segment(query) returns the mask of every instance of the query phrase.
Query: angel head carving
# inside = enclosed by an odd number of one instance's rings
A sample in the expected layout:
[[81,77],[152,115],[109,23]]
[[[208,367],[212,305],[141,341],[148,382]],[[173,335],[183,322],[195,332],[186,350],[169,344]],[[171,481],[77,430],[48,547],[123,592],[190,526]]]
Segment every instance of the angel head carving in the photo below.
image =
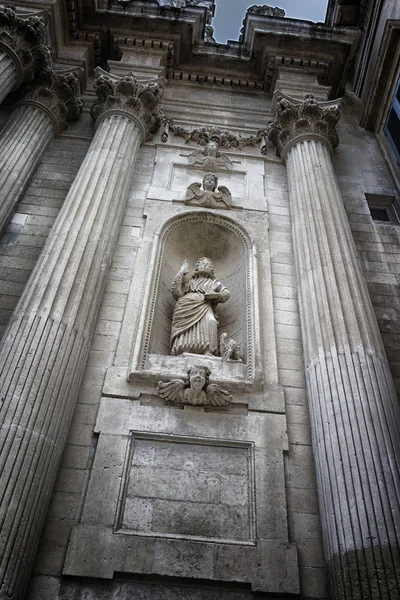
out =
[[192,184],[187,188],[186,199],[186,204],[211,208],[231,209],[232,197],[230,191],[224,186],[218,186],[218,177],[212,172],[208,172],[203,178],[202,184],[197,182]]
[[228,391],[222,389],[218,384],[209,384],[209,379],[211,372],[208,367],[201,365],[194,365],[189,367],[186,380],[177,379],[164,383],[159,380],[157,390],[159,396],[169,402],[199,406],[224,406],[230,403],[232,398]]
[[197,166],[204,170],[230,170],[232,167],[232,162],[226,155],[219,152],[218,145],[218,141],[212,138],[204,147],[203,149],[192,152],[189,156],[189,163]]

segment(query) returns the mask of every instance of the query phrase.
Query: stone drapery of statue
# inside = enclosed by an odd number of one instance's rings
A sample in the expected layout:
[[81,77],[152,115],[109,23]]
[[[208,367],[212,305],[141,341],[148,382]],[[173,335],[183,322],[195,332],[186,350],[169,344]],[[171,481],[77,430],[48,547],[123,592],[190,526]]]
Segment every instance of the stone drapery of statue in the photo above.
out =
[[218,303],[226,302],[230,296],[228,289],[214,277],[214,266],[210,258],[202,257],[196,263],[193,275],[189,278],[189,266],[186,260],[174,278],[171,285],[172,296],[177,300],[173,314],[171,334],[171,355],[178,355],[186,352],[196,354],[203,354],[218,355],[218,338],[217,334],[218,320],[216,313],[216,307]]
[[232,197],[230,191],[224,186],[219,186],[217,191],[218,179],[214,173],[210,172],[204,176],[202,184],[197,182],[192,184],[187,188],[186,199],[185,203],[189,205],[200,206],[210,208],[231,209],[231,205]]
[[179,379],[175,379],[165,383],[161,381],[158,382],[157,391],[160,397],[169,402],[199,406],[209,405],[210,406],[224,406],[230,403],[232,396],[218,385],[209,383],[210,370],[205,366],[194,365],[188,368],[187,380]]
[[191,153],[188,158],[190,164],[197,166],[204,170],[213,171],[223,170],[228,170],[232,168],[232,162],[226,155],[219,152],[217,142],[211,139],[202,150],[197,150]]

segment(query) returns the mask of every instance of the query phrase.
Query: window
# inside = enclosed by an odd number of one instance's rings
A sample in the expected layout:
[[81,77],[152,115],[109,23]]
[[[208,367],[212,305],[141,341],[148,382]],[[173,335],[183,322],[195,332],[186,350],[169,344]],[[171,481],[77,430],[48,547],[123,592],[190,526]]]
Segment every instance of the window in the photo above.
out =
[[399,78],[392,101],[390,105],[387,118],[383,130],[393,151],[398,165],[400,164],[400,80]]
[[394,224],[400,224],[400,205],[398,200],[393,195],[373,194],[366,193],[365,195],[370,211],[371,216],[374,221],[388,222]]

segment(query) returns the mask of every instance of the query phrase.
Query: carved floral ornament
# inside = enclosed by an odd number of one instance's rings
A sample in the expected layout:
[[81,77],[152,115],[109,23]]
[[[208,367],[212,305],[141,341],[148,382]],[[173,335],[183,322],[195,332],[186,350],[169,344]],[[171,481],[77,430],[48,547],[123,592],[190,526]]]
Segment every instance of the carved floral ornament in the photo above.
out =
[[67,126],[67,121],[76,120],[79,118],[83,106],[82,102],[78,96],[79,92],[79,78],[75,72],[57,72],[51,69],[46,69],[37,77],[32,85],[24,86],[13,95],[18,104],[27,104],[36,105],[47,113],[52,120],[55,130],[59,132]]
[[40,16],[30,16],[26,17],[18,16],[11,6],[0,7],[0,48],[13,57],[17,69],[18,85],[32,81],[36,73],[40,72],[49,67],[51,59],[51,50],[45,45],[46,27],[45,21]]
[[316,137],[325,141],[328,146],[333,149],[337,147],[339,143],[339,139],[336,130],[336,126],[340,118],[340,108],[339,101],[327,102],[319,104],[312,95],[308,95],[302,103],[300,103],[290,98],[281,96],[277,103],[277,117],[275,122],[271,122],[268,126],[268,137],[271,142],[276,148],[277,156],[284,156],[293,143],[301,138]]
[[149,139],[154,132],[159,128],[163,114],[158,105],[163,93],[163,79],[151,81],[145,84],[139,83],[132,74],[121,77],[111,76],[101,69],[97,67],[94,88],[98,98],[93,105],[91,111],[92,118],[96,121],[110,111],[128,114],[138,122],[141,127],[143,136],[145,140]]
[[241,136],[214,126],[204,126],[190,130],[180,125],[176,125],[172,119],[164,118],[162,123],[163,129],[160,140],[164,143],[168,141],[169,132],[184,139],[185,143],[195,142],[204,147],[212,141],[216,143],[218,148],[236,148],[241,149],[246,146],[253,146],[260,144],[262,153],[264,153],[265,145],[265,140],[267,133],[263,130],[257,131],[256,135]]

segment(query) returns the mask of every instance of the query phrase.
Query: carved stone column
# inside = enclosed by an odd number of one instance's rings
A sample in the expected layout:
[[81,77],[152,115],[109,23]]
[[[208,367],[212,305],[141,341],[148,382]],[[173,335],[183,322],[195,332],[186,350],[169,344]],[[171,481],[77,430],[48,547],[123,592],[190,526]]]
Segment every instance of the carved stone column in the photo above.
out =
[[4,229],[12,215],[31,177],[34,173],[53,137],[57,134],[66,126],[67,120],[73,120],[79,117],[82,107],[82,102],[77,97],[79,89],[79,81],[75,73],[59,74],[51,70],[47,70],[36,80],[34,85],[22,89],[17,95],[23,98],[17,103],[11,117],[2,130],[0,136],[0,232]]
[[111,257],[114,249],[139,147],[149,134],[158,127],[160,120],[157,107],[163,89],[155,82],[142,86],[131,76],[112,78],[99,71],[95,87],[99,99],[91,109],[96,122],[96,132],[87,154],[56,221],[43,251],[12,317],[0,348],[0,424],[0,478],[2,483],[0,498],[0,598],[22,598],[29,574],[73,412]]
[[292,227],[309,403],[326,558],[329,566],[333,597],[338,600],[394,600],[400,597],[400,552],[399,545],[400,515],[399,440],[400,424],[399,407],[391,375],[336,179],[330,153],[339,144],[335,128],[340,116],[337,103],[318,104],[311,96],[301,104],[283,98],[277,106],[277,122],[270,127],[269,136],[286,162],[292,218]]
[[0,102],[13,90],[18,88],[21,84],[31,82],[34,75],[49,66],[50,51],[45,45],[45,36],[46,28],[44,20],[37,16],[29,16],[25,17],[17,16],[13,9],[8,6],[2,6],[0,10]]

